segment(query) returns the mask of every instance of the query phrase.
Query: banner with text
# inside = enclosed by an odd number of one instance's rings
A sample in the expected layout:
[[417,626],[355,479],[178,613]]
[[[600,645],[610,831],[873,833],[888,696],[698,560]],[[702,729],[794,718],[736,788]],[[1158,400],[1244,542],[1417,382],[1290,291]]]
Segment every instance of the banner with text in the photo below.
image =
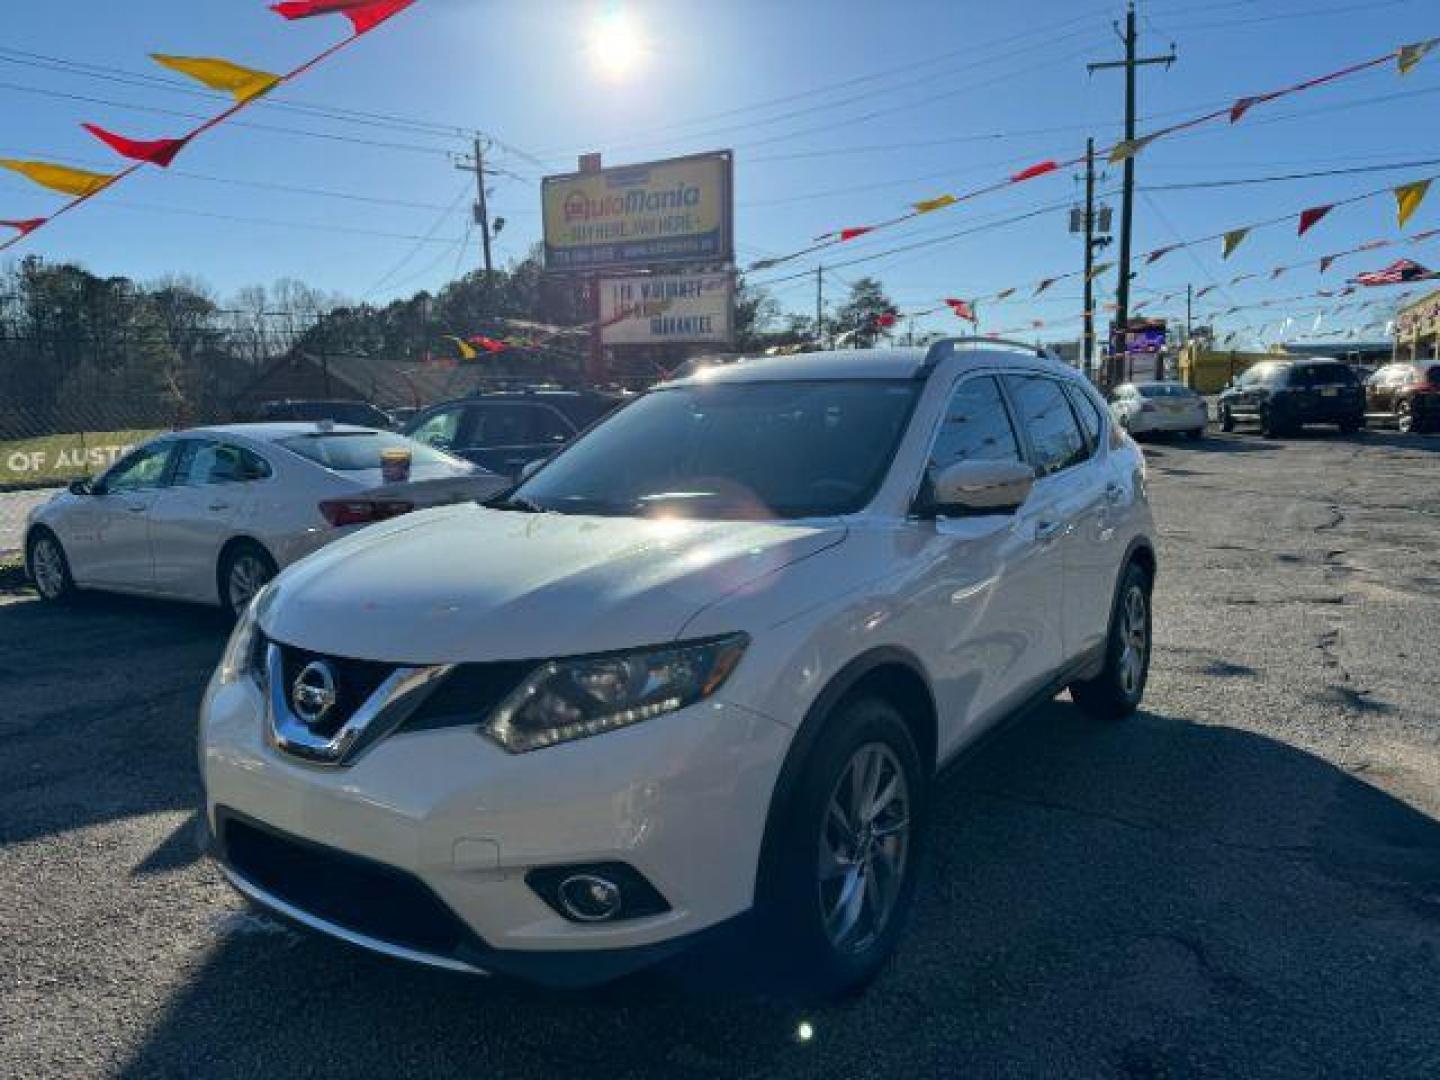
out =
[[674,343],[730,343],[733,335],[734,279],[730,272],[710,274],[661,275],[600,279],[600,318],[602,343],[606,345],[652,345]]
[[732,156],[727,151],[663,161],[545,178],[542,182],[545,258],[547,270],[569,271],[611,267],[637,267],[666,262],[729,262],[733,258],[732,227]]

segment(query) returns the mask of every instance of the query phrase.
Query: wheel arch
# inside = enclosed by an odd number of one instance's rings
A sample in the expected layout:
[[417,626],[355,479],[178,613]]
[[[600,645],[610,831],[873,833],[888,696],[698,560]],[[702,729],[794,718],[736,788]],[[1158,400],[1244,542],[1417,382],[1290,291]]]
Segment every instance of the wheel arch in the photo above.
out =
[[899,709],[914,738],[924,765],[932,772],[936,769],[938,744],[938,712],[928,675],[921,661],[910,651],[896,646],[880,646],[861,654],[842,666],[811,703],[791,744],[771,795],[757,872],[756,901],[768,868],[777,856],[785,810],[792,800],[804,769],[831,718],[845,702],[863,694],[873,694],[891,702]]

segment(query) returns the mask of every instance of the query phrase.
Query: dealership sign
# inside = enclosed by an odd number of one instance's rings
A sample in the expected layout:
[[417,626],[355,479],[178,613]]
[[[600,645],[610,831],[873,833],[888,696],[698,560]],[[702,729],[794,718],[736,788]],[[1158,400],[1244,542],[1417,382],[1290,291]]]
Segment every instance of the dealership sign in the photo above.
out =
[[659,275],[600,279],[600,318],[602,341],[604,345],[648,345],[678,343],[729,343],[733,332],[734,280],[729,272],[709,274]]
[[672,262],[729,262],[732,258],[732,157],[727,151],[637,165],[549,177],[542,182],[546,269],[563,271],[644,266]]

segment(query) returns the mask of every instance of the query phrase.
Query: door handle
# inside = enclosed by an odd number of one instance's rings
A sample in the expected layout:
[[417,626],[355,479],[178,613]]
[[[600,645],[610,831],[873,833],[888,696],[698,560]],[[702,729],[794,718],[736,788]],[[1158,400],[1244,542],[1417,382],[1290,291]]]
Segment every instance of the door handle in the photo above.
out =
[[1041,522],[1036,527],[1034,535],[1036,541],[1046,545],[1061,536],[1068,534],[1072,527],[1066,521],[1054,521],[1052,522]]

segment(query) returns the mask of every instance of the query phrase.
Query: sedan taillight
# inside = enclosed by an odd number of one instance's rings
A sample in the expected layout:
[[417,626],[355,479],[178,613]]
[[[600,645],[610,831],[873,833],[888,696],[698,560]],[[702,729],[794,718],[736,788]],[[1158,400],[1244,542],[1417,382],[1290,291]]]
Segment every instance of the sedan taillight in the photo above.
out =
[[406,514],[414,510],[414,504],[406,501],[361,499],[333,499],[321,501],[319,505],[320,512],[332,526],[340,527],[378,522]]

